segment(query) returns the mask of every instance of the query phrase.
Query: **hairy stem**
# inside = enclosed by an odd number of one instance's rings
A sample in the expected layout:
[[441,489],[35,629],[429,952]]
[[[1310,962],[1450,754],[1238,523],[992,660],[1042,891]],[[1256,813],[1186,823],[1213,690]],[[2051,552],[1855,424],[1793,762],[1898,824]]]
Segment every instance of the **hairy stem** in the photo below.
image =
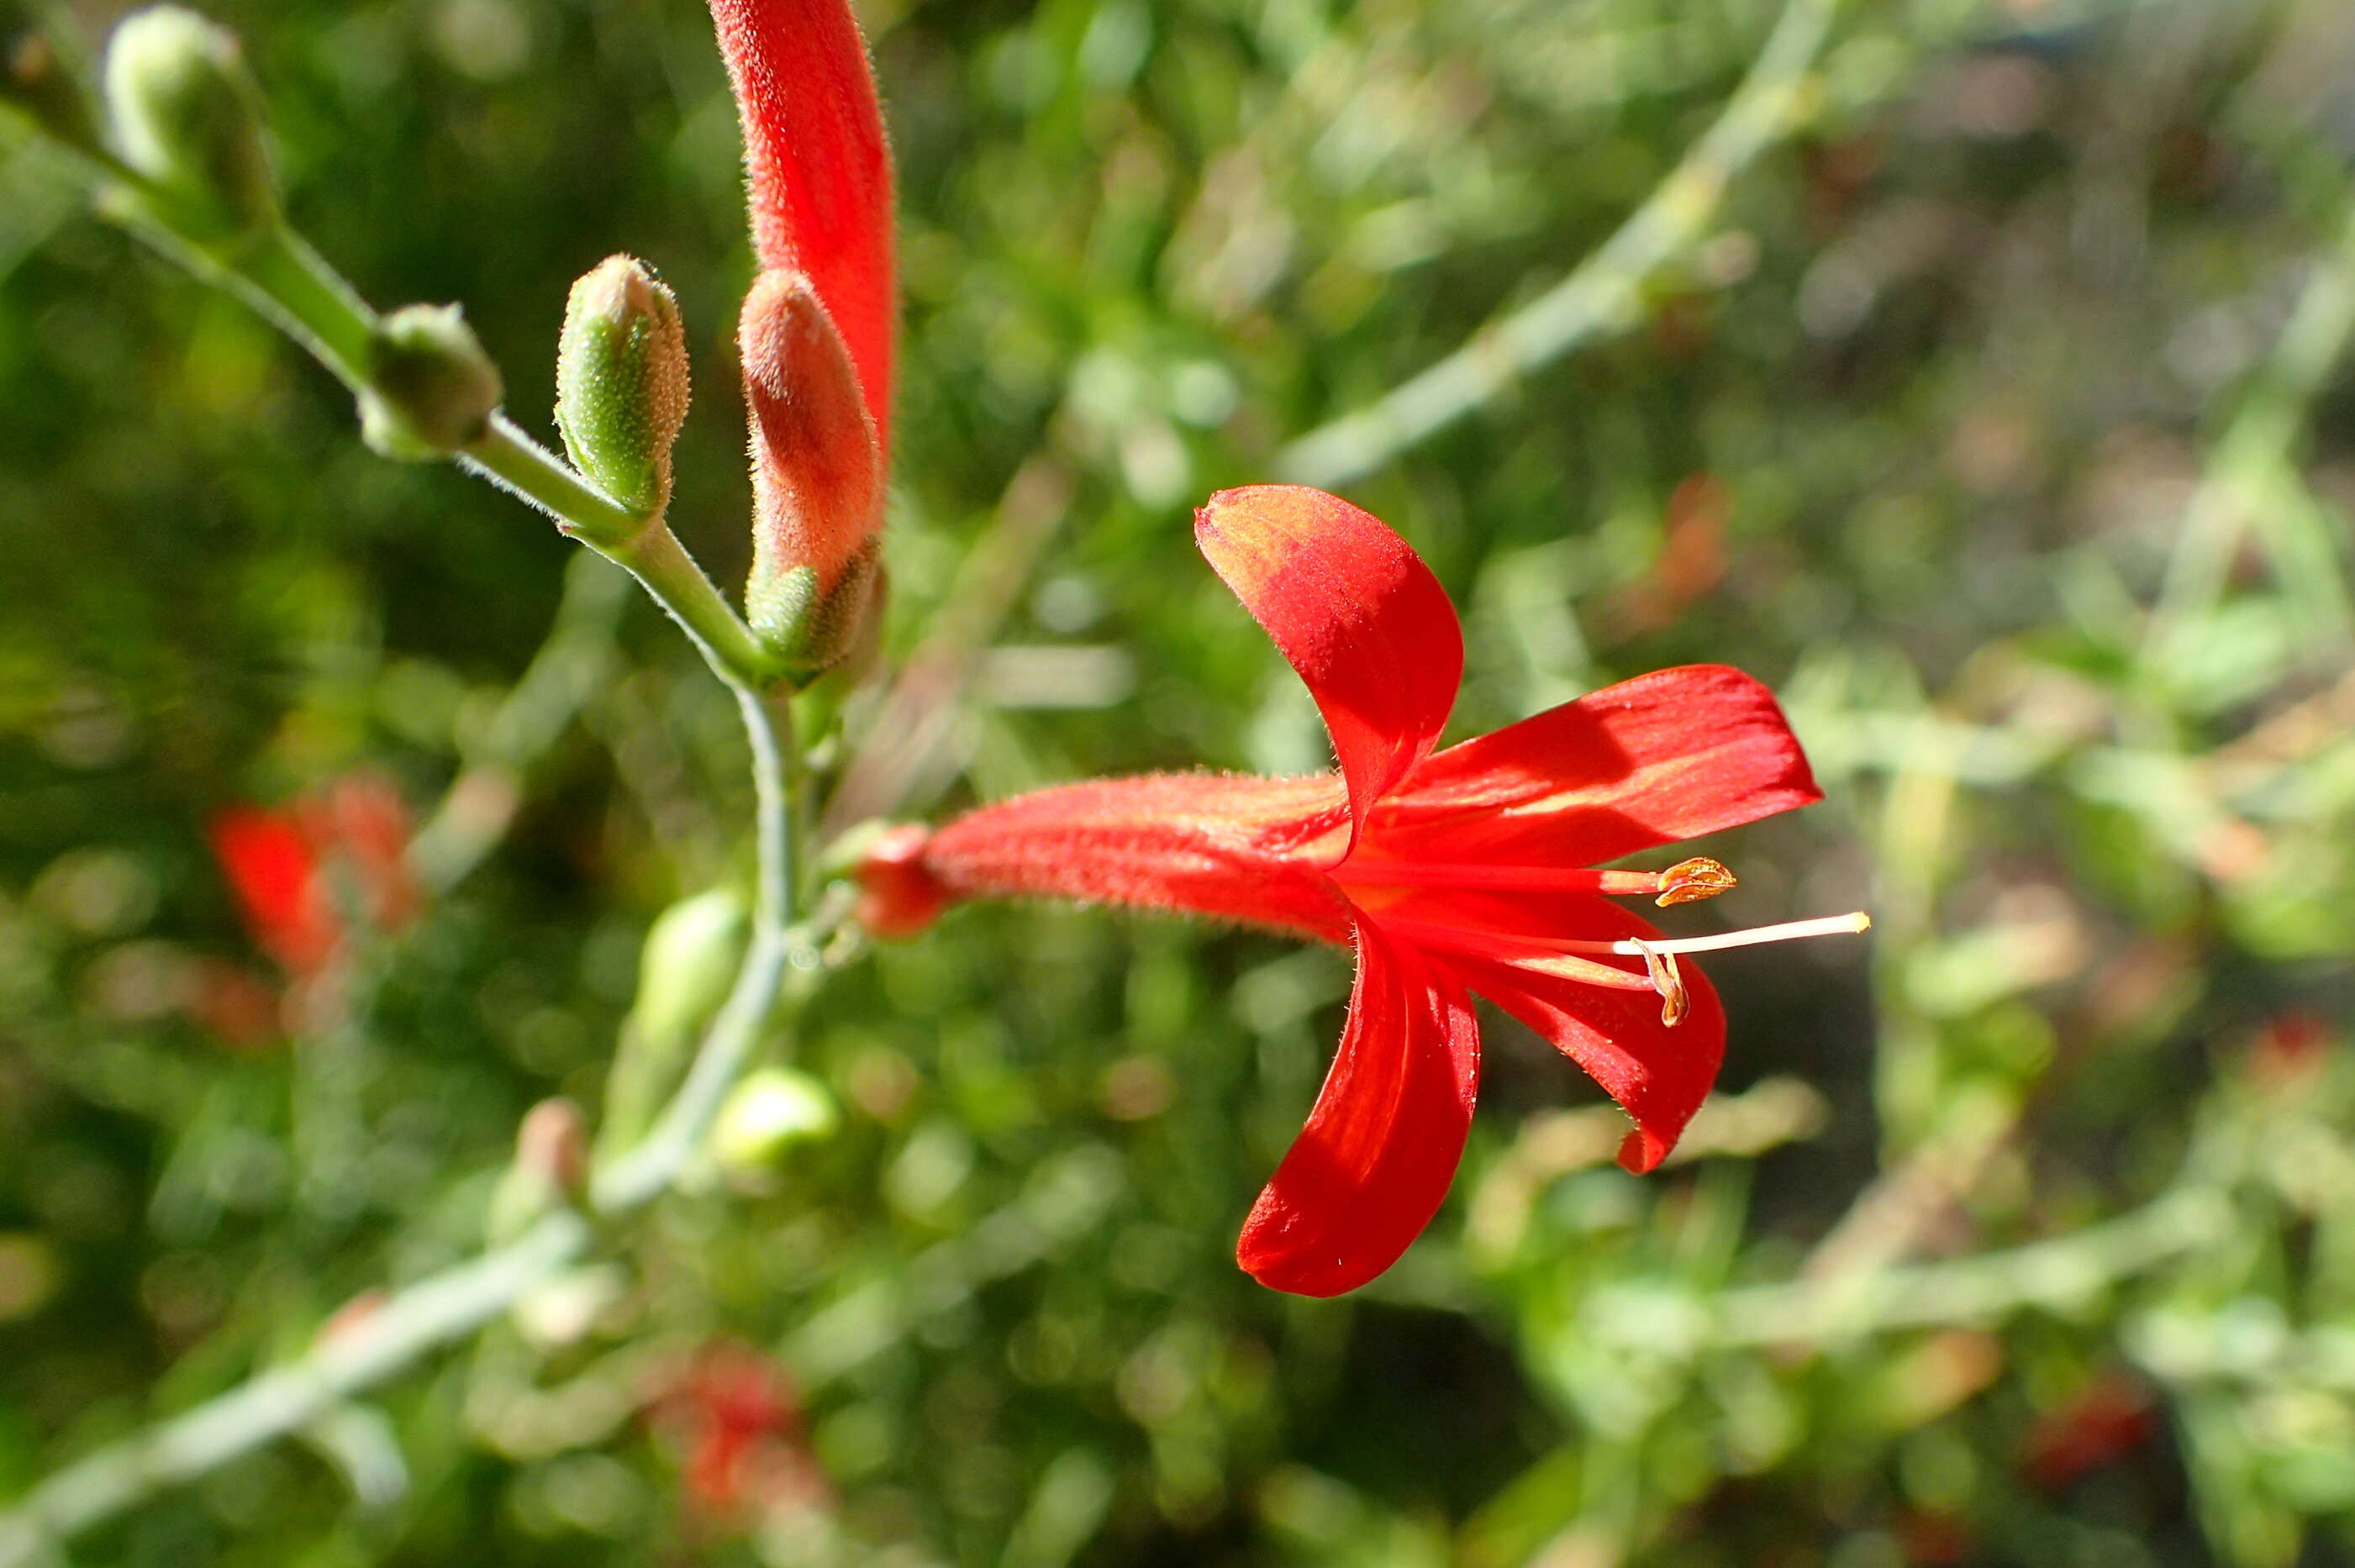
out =
[[[731,685],[761,687],[773,678],[769,658],[744,623],[662,519],[637,519],[521,429],[502,412],[460,458],[463,465],[543,511],[596,551],[628,571],[689,635],[717,674]],[[597,542],[605,538],[621,538],[619,544]]]

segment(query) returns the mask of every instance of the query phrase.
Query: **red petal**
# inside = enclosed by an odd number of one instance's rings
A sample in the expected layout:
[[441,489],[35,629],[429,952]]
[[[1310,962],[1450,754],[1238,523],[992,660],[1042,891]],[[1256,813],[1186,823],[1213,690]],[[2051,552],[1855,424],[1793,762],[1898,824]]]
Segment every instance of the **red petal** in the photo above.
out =
[[[1636,1125],[1620,1156],[1622,1164],[1641,1174],[1665,1157],[1711,1089],[1722,1059],[1727,1027],[1721,1002],[1695,963],[1681,959],[1678,967],[1689,999],[1686,1015],[1675,1027],[1662,1025],[1660,998],[1649,991],[1612,989],[1515,966],[1502,960],[1510,941],[1499,938],[1493,957],[1448,953],[1438,962],[1466,984],[1535,1030],[1572,1059],[1626,1110]],[[1398,906],[1401,915],[1461,923],[1471,930],[1604,942],[1660,937],[1656,928],[1618,905],[1590,895],[1455,893],[1423,896]],[[1641,975],[1646,967],[1639,957],[1581,955]]]
[[1430,569],[1397,534],[1369,514],[1332,496],[1305,486],[1263,485],[1220,492],[1197,512],[1197,541],[1215,570],[1271,636],[1306,684],[1325,720],[1348,784],[1353,819],[1363,824],[1374,803],[1430,753],[1453,706],[1464,665],[1461,633],[1453,607]]
[[1585,866],[1729,827],[1821,799],[1803,752],[1770,691],[1742,672],[1722,666],[1687,666],[1638,677],[1439,753],[1419,769],[1407,785],[1382,802],[1367,830],[1385,857],[1455,862]]
[[1301,1134],[1261,1195],[1241,1233],[1237,1260],[1244,1269],[1271,1288],[1327,1297],[1360,1286],[1388,1268],[1427,1225],[1443,1200],[1460,1160],[1474,1108],[1480,1049],[1471,1002],[1460,987],[1436,974],[1414,949],[1384,937],[1372,920],[1358,922],[1358,968],[1348,1022],[1327,1081]]
[[763,271],[797,270],[811,277],[850,349],[879,436],[888,443],[896,301],[892,246],[893,200],[889,152],[868,57],[850,9],[844,0],[709,0],[737,99],[745,140],[754,244]]
[[1337,832],[1345,808],[1337,778],[1274,779],[1211,775],[1151,775],[1073,784],[1035,792],[975,810],[938,829],[923,850],[921,864],[939,886],[955,897],[1049,896],[1179,911],[1273,927],[1337,944],[1349,940],[1350,908],[1318,866],[1322,860],[1302,848]]

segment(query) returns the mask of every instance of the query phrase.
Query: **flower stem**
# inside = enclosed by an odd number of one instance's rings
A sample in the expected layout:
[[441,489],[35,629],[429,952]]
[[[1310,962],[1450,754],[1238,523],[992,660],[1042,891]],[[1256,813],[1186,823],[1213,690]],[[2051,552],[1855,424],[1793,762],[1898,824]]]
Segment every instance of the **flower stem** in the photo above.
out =
[[331,1413],[344,1399],[410,1365],[423,1352],[478,1329],[584,1251],[591,1232],[581,1215],[561,1211],[547,1217],[517,1242],[411,1285],[350,1328],[322,1336],[304,1354],[173,1419],[106,1446],[58,1471],[28,1492],[11,1513],[0,1516],[0,1568],[21,1568],[58,1560],[57,1544],[112,1516],[164,1487],[196,1478],[272,1439],[293,1432]]
[[735,690],[752,753],[759,859],[751,942],[742,966],[683,1083],[645,1138],[594,1177],[591,1189],[591,1206],[601,1213],[620,1213],[640,1206],[668,1188],[700,1147],[729,1091],[742,1073],[783,987],[789,955],[787,927],[794,915],[794,846],[796,756],[781,745],[772,714],[759,693],[741,684]]
[[218,261],[229,289],[289,336],[357,394],[370,382],[373,336],[378,324],[377,315],[307,242],[282,223],[270,228],[251,249]]
[[769,658],[752,634],[662,519],[642,519],[626,511],[502,413],[494,415],[485,432],[461,455],[461,464],[548,514],[568,533],[629,571],[687,634],[716,674],[730,684],[762,688],[775,677]]

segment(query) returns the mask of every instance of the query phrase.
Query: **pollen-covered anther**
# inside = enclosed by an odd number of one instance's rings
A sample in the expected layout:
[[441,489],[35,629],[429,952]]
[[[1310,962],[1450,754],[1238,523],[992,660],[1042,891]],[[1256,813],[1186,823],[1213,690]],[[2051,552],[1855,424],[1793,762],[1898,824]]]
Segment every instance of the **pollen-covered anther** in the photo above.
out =
[[1698,857],[1679,862],[1660,872],[1656,904],[1662,908],[1714,898],[1737,887],[1736,876],[1722,863],[1710,858]]
[[1681,1022],[1689,1011],[1689,998],[1682,980],[1677,958],[1673,954],[1664,954],[1649,943],[1631,939],[1630,943],[1643,956],[1651,985],[1661,999],[1661,1022],[1664,1027],[1673,1028]]

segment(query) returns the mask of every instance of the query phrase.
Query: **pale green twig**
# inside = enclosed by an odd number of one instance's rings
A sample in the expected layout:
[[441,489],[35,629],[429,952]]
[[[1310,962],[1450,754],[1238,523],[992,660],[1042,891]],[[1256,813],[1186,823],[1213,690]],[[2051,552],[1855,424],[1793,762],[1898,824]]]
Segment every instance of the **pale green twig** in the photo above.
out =
[[2223,1239],[2232,1224],[2232,1210],[2222,1193],[2202,1186],[2179,1189],[2122,1217],[2051,1240],[1950,1261],[1833,1278],[1749,1286],[1724,1292],[1710,1304],[1708,1342],[1722,1348],[1823,1342],[1912,1328],[1991,1323],[2012,1312],[2032,1307],[2069,1312],[2103,1290]]
[[1517,379],[1601,333],[1635,323],[1642,287],[1662,266],[1700,240],[1718,213],[1730,185],[1759,155],[1798,124],[1802,85],[1826,38],[1840,0],[1791,0],[1754,64],[1720,116],[1678,166],[1606,241],[1567,277],[1535,300],[1485,327],[1463,347],[1364,408],[1330,421],[1287,445],[1276,457],[1277,471],[1287,479],[1330,488],[1348,484],[1504,391]]
[[28,1492],[12,1512],[0,1516],[0,1568],[23,1568],[55,1556],[57,1545],[162,1488],[202,1476],[267,1441],[295,1432],[333,1411],[342,1401],[405,1368],[424,1352],[477,1329],[583,1251],[591,1233],[587,1221],[570,1211],[550,1214],[518,1241],[409,1287],[358,1322],[324,1335],[305,1354],[177,1417],[108,1445],[58,1471]]
[[2344,642],[2350,628],[2343,571],[2328,525],[2292,464],[2312,406],[2355,334],[2355,204],[2350,206],[2335,245],[2318,256],[2296,305],[2221,437],[2186,510],[2143,644],[2145,662],[2168,655],[2190,623],[2214,608],[2225,591],[2234,556],[2252,528],[2273,558],[2274,571],[2295,598],[2306,600],[2310,631]]

